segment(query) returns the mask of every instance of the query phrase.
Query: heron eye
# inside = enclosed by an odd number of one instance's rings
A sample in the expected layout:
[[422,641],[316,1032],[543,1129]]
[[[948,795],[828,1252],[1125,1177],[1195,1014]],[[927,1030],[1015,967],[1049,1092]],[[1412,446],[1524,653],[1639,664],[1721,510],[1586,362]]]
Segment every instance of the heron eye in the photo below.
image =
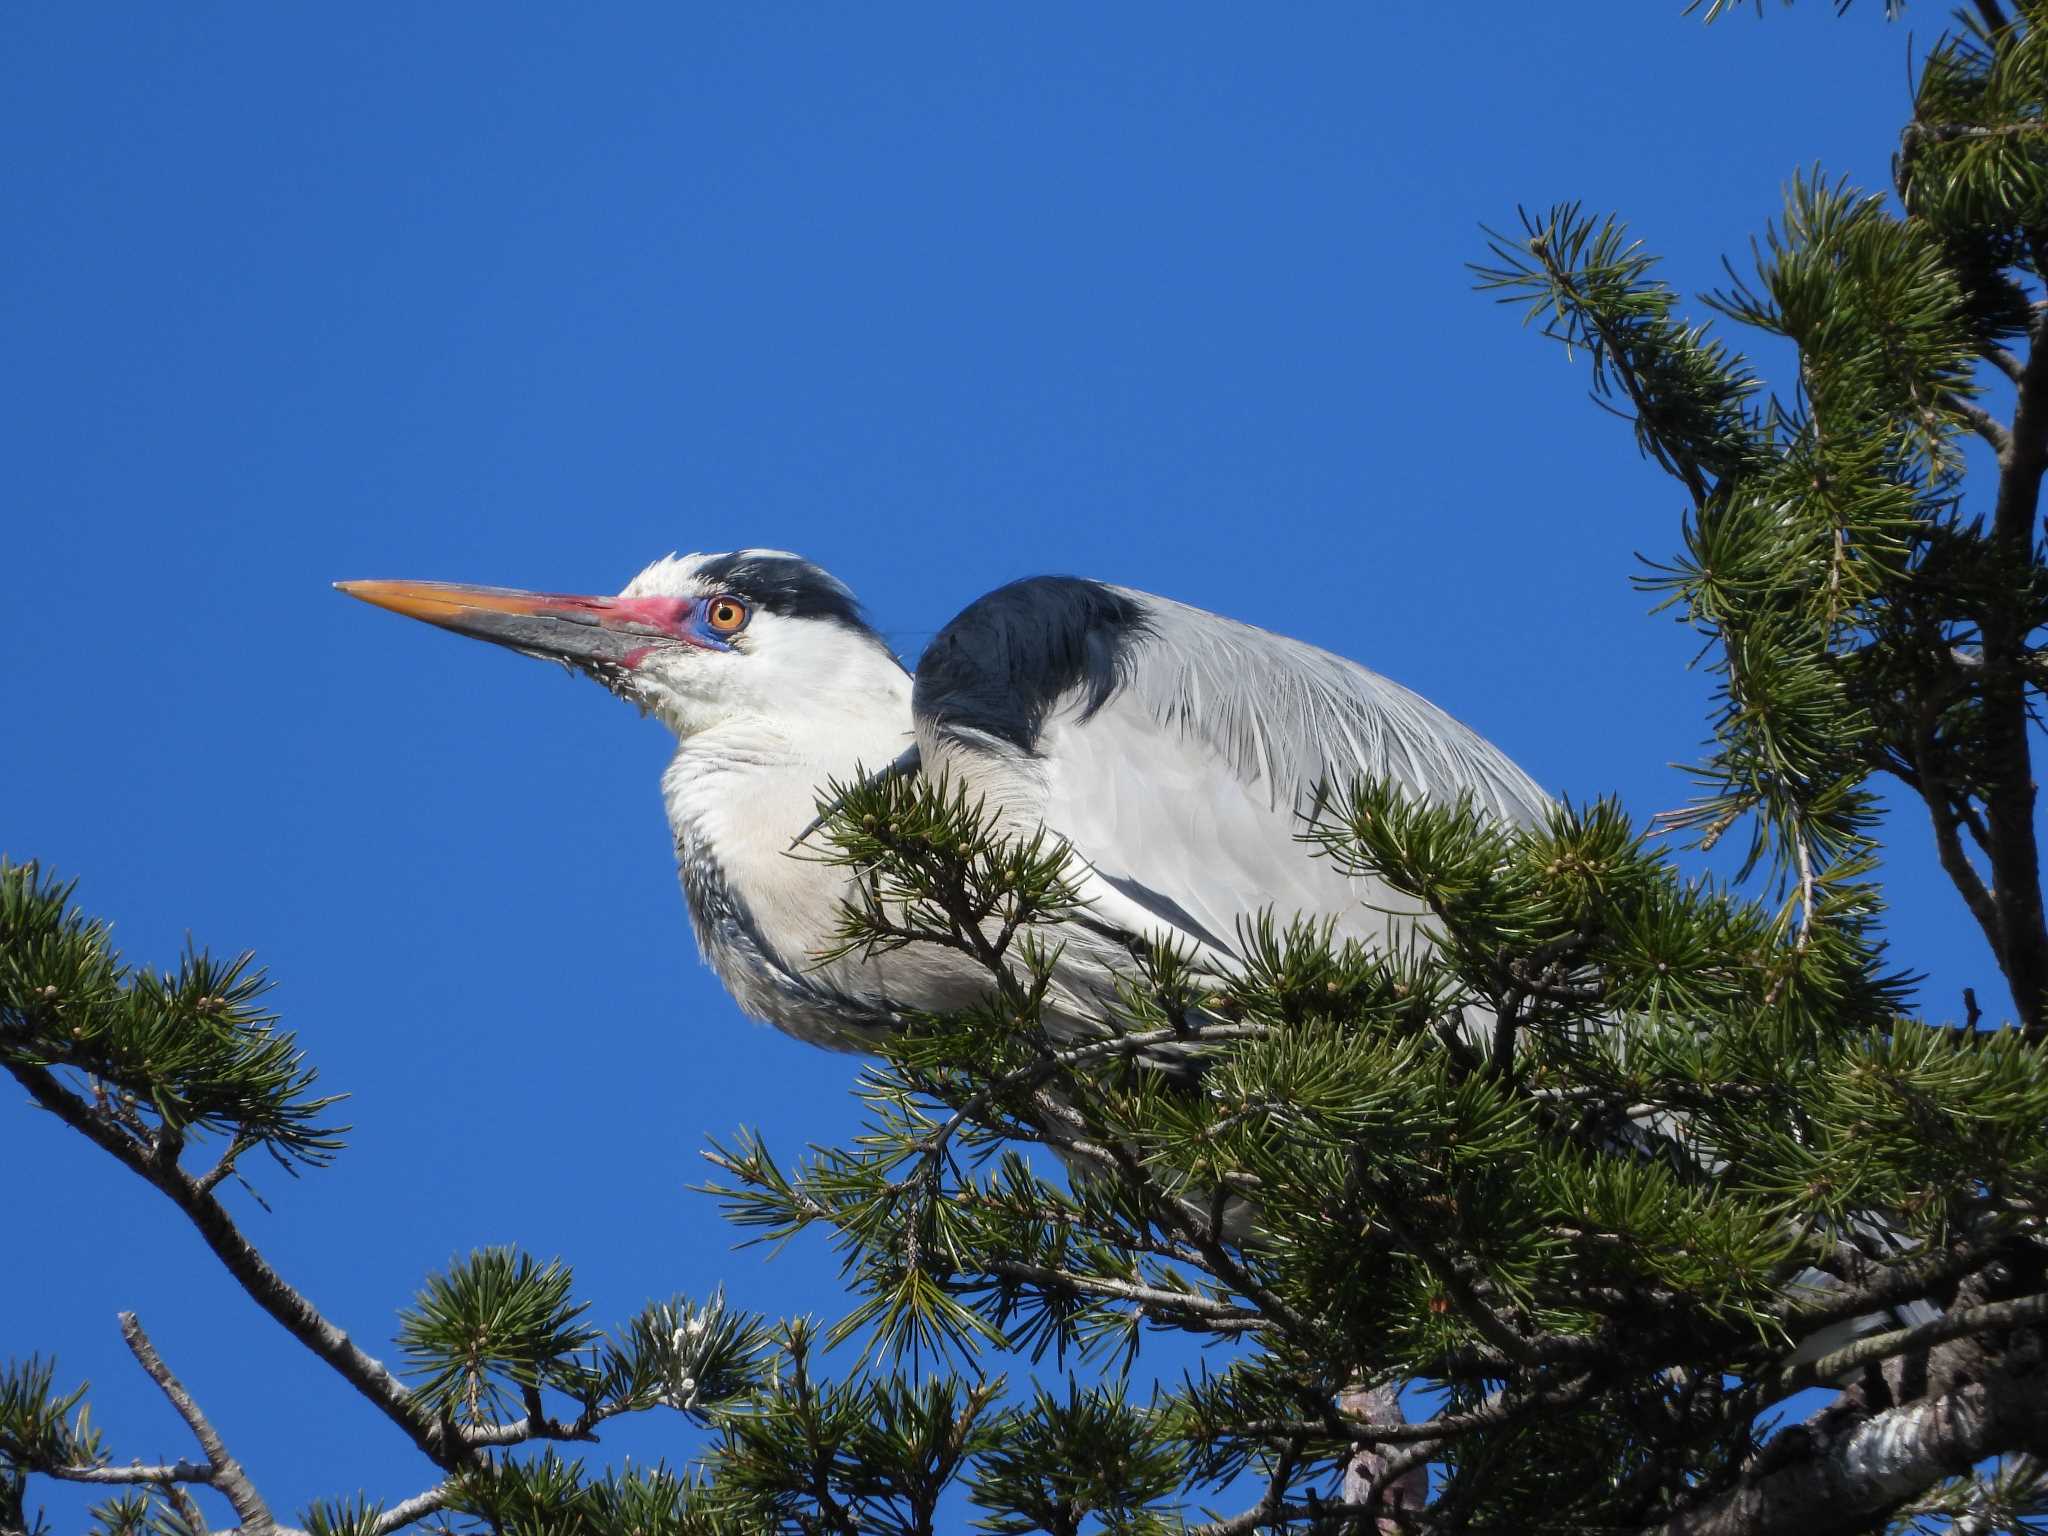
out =
[[706,621],[714,632],[727,635],[735,633],[744,627],[750,615],[746,605],[730,597],[719,597],[711,600],[706,607]]

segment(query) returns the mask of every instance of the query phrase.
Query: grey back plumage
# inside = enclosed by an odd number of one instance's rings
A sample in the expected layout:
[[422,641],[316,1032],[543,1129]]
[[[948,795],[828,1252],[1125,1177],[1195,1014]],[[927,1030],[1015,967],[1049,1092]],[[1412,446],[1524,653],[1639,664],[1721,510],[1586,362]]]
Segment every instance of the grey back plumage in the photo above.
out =
[[1296,641],[1157,597],[1073,578],[1039,578],[1005,587],[970,606],[938,636],[917,670],[912,709],[923,763],[990,796],[1020,828],[1041,824],[1068,841],[1089,870],[1097,916],[1151,937],[1190,940],[1224,960],[1235,950],[1239,924],[1259,911],[1330,918],[1343,934],[1396,943],[1411,933],[1421,914],[1385,888],[1312,857],[1299,838],[1319,785],[1341,790],[1362,776],[1390,778],[1421,800],[1447,804],[1463,794],[1507,823],[1531,824],[1549,804],[1541,790],[1497,749],[1417,695],[1355,663]]

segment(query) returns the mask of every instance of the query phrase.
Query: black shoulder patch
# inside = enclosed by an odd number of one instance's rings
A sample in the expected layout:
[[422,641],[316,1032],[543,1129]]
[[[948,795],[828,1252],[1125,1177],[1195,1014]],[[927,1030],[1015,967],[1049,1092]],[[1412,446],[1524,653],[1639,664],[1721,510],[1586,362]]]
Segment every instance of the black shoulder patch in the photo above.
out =
[[874,633],[852,592],[842,583],[813,563],[791,555],[741,551],[708,559],[696,568],[697,578],[765,610],[791,617],[830,620],[870,634]]
[[1098,582],[1059,575],[1020,579],[977,600],[940,631],[917,665],[913,699],[914,713],[941,728],[985,733],[1032,752],[1048,714],[1061,699],[1078,690],[1084,699],[1083,719],[1102,707],[1125,681],[1131,644],[1150,628],[1140,601]]

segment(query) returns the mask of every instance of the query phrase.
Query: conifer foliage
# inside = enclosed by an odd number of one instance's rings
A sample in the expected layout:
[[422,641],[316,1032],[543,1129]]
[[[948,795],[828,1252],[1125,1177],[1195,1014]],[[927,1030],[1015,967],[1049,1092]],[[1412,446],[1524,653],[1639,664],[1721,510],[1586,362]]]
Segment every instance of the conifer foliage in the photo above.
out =
[[[1979,0],[1925,56],[1888,192],[1803,172],[1747,274],[1701,302],[1720,327],[1789,340],[1798,370],[1772,394],[1731,343],[1690,318],[1619,221],[1562,204],[1495,238],[1478,281],[1568,347],[1688,500],[1680,550],[1647,584],[1706,640],[1721,686],[1698,802],[1670,820],[1703,843],[1746,837],[1750,866],[1731,887],[1680,872],[1665,841],[1597,799],[1511,832],[1462,805],[1420,806],[1381,783],[1331,787],[1302,850],[1372,874],[1427,904],[1436,942],[1391,953],[1275,913],[1245,927],[1243,972],[1222,985],[1170,950],[1136,955],[1129,988],[1092,1034],[1048,1030],[1040,1010],[1075,894],[1057,841],[1006,842],[987,810],[945,785],[895,777],[825,788],[821,855],[864,874],[843,947],[949,946],[986,970],[982,1005],[909,1025],[860,1077],[871,1125],[855,1143],[791,1161],[746,1132],[710,1149],[725,1214],[756,1236],[824,1235],[844,1261],[845,1315],[774,1323],[712,1297],[663,1300],[609,1330],[587,1319],[566,1264],[490,1249],[431,1277],[397,1322],[397,1372],[367,1355],[254,1250],[220,1196],[257,1158],[324,1168],[344,1140],[303,1048],[265,1009],[261,973],[192,953],[173,974],[128,969],[65,887],[34,865],[0,865],[0,1063],[30,1098],[166,1195],[253,1299],[418,1449],[424,1491],[392,1506],[349,1497],[281,1518],[128,1313],[123,1337],[193,1431],[191,1459],[127,1463],[47,1359],[0,1367],[0,1533],[35,1531],[36,1479],[100,1485],[102,1531],[294,1530],[376,1536],[417,1525],[463,1531],[927,1533],[969,1517],[991,1532],[1662,1530],[1676,1533],[2019,1529],[2048,1515],[2048,971],[2031,762],[2048,611],[2039,519],[2048,437],[2048,4]],[[1925,1020],[1877,941],[1879,836],[1924,836],[1916,817],[1880,825],[1876,779],[1915,801],[2014,1007],[2009,1026]],[[677,1465],[608,1469],[586,1447],[620,1414],[679,1415]],[[1167,1333],[1215,1341],[1211,1368],[1138,1393],[1148,1343]],[[1965,476],[1971,436],[1995,467]]]

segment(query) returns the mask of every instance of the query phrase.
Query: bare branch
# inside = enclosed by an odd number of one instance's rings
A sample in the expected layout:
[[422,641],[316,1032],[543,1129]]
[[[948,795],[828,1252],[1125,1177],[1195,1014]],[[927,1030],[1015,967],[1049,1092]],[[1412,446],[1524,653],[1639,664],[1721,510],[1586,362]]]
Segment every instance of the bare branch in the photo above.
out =
[[463,1426],[460,1432],[465,1443],[476,1448],[506,1447],[537,1441],[566,1442],[590,1442],[597,1438],[590,1430],[610,1414],[598,1413],[587,1422],[566,1423],[544,1415],[537,1417],[531,1415],[505,1423],[483,1423]]
[[1998,369],[2007,378],[2017,384],[2023,374],[2023,365],[2017,356],[2007,349],[1995,343],[1985,342],[1978,349],[1978,355]]
[[227,1498],[248,1536],[273,1536],[277,1523],[240,1464],[229,1452],[209,1420],[163,1361],[133,1312],[119,1314],[120,1330],[132,1353],[188,1426],[207,1459],[211,1474],[204,1481]]
[[39,1466],[34,1470],[57,1480],[79,1484],[116,1486],[149,1484],[165,1487],[185,1483],[208,1485],[211,1480],[211,1468],[205,1464],[180,1460],[172,1463],[148,1464],[138,1462],[122,1465],[63,1465]]
[[372,1528],[373,1536],[386,1536],[420,1520],[444,1507],[453,1495],[453,1489],[445,1482],[404,1501],[381,1514]]
[[1978,924],[1994,956],[2002,954],[2000,911],[1956,834],[1960,818],[1955,808],[1959,793],[1950,787],[1942,770],[1942,749],[1931,728],[1922,731],[1916,744],[1915,763],[1920,779],[1920,793],[1929,811],[1940,863]]
[[1990,412],[1961,396],[1950,395],[1943,398],[1944,408],[1965,421],[1998,455],[2002,464],[2010,455],[2013,448],[2013,438],[2007,427]]
[[38,1103],[160,1190],[185,1214],[214,1253],[251,1299],[390,1419],[435,1465],[451,1468],[465,1463],[471,1454],[466,1445],[445,1442],[441,1428],[419,1406],[410,1392],[381,1363],[369,1356],[269,1265],[213,1194],[175,1164],[164,1166],[70,1091],[47,1068],[12,1059],[4,1066]]
[[1220,1324],[1254,1329],[1264,1322],[1259,1313],[1197,1294],[1166,1290],[1019,1261],[992,1259],[979,1267],[992,1275],[1062,1288],[1076,1293],[1134,1302],[1151,1310],[1185,1313],[1205,1326]]

